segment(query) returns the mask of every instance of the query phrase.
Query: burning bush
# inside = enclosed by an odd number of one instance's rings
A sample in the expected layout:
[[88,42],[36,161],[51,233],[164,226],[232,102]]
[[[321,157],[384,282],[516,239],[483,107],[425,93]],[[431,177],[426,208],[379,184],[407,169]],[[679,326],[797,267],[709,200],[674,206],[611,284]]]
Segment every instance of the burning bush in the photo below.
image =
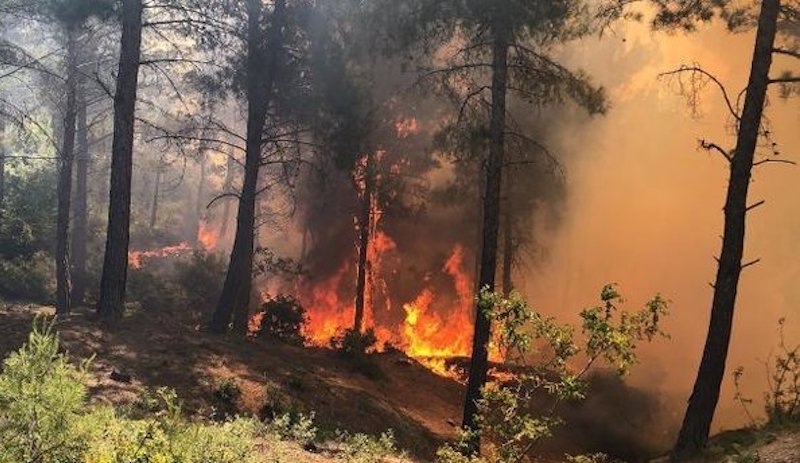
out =
[[339,351],[346,355],[357,356],[372,353],[376,350],[378,340],[376,335],[374,329],[370,328],[362,333],[354,329],[347,329],[331,339],[330,344],[331,348]]
[[305,344],[307,340],[303,333],[308,320],[305,308],[294,298],[290,296],[279,296],[265,302],[262,306],[262,319],[258,334],[287,344],[301,346]]

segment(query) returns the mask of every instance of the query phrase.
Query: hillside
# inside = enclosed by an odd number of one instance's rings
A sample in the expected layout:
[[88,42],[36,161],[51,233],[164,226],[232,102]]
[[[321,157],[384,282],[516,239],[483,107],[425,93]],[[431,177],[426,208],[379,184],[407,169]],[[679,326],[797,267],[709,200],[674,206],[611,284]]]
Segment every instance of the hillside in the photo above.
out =
[[[114,330],[106,331],[95,324],[88,313],[79,311],[69,319],[59,322],[58,329],[64,347],[76,358],[92,358],[91,401],[119,405],[131,403],[145,390],[165,386],[175,389],[189,414],[201,417],[214,416],[215,409],[226,408],[216,396],[228,384],[235,384],[242,394],[235,402],[236,413],[266,417],[277,410],[294,410],[314,415],[320,428],[376,435],[391,429],[400,448],[416,460],[429,461],[439,446],[455,435],[455,427],[460,421],[464,386],[457,380],[440,376],[399,352],[372,355],[367,362],[354,362],[329,349],[294,347],[252,339],[223,338],[210,335],[172,317],[141,313],[127,318]],[[567,424],[541,451],[557,460],[566,453],[609,452],[628,461],[644,461],[663,450],[665,431],[658,431],[663,424],[663,407],[652,396],[605,377],[596,377],[593,381],[594,394],[587,402],[564,408]],[[23,344],[36,313],[53,313],[49,307],[16,305],[0,311],[0,354],[6,355]],[[317,461],[321,456],[309,453],[301,461]]]

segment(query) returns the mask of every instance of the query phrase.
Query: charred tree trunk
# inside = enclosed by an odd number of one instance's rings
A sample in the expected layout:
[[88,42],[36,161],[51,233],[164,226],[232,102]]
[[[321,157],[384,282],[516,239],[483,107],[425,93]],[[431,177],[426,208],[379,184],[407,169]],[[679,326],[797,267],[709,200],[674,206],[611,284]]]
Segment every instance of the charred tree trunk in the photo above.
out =
[[100,299],[97,311],[99,316],[107,321],[111,321],[121,315],[124,309],[125,291],[127,279],[130,230],[131,189],[135,117],[141,50],[143,0],[122,0],[122,33],[119,66],[114,104],[114,125],[108,219],[105,253],[102,273]]
[[359,217],[359,252],[357,266],[357,276],[355,302],[355,308],[354,331],[360,334],[363,330],[363,326],[366,295],[367,278],[369,263],[369,252],[372,211],[372,200],[374,192],[373,154],[367,154],[364,176],[364,187],[362,204],[362,208]]
[[[489,155],[486,165],[486,189],[483,201],[483,218],[481,256],[478,286],[480,290],[494,291],[497,265],[498,235],[500,224],[501,191],[505,149],[506,103],[508,84],[508,56],[509,46],[505,28],[501,25],[495,25],[493,29],[492,100]],[[487,378],[488,362],[488,348],[491,332],[491,321],[478,303],[476,309],[475,323],[471,362],[464,409],[463,428],[473,433],[467,449],[470,453],[477,453],[480,449],[480,438],[478,434],[478,401]]]
[[162,177],[162,167],[160,161],[156,169],[156,174],[154,182],[153,198],[151,204],[149,224],[151,230],[155,229],[157,221],[159,204],[160,188]]
[[510,190],[510,176],[506,174],[505,203],[505,211],[502,211],[503,221],[503,254],[502,277],[503,292],[507,297],[514,291],[513,282],[513,266],[516,252],[514,243],[513,232],[513,226]]
[[261,157],[262,137],[275,82],[280,51],[282,47],[282,31],[285,20],[286,0],[277,0],[273,14],[271,33],[266,45],[262,21],[263,9],[260,0],[248,0],[246,5],[248,17],[247,88],[248,114],[244,181],[239,203],[235,239],[221,296],[213,315],[209,327],[213,333],[226,333],[232,317],[235,333],[246,334],[249,320],[249,307],[252,282],[256,202]]
[[767,91],[780,6],[780,0],[763,0],[760,15],[750,76],[738,132],[736,148],[730,164],[731,171],[726,203],[724,209],[725,217],[723,241],[711,310],[711,318],[703,355],[692,394],[672,456],[674,461],[684,461],[697,455],[707,443],[710,429],[719,397],[721,383],[724,376],[734,315],[735,304],[742,266],[745,238],[748,193]]
[[56,314],[61,315],[68,315],[71,310],[71,284],[69,254],[70,217],[73,168],[77,111],[77,35],[80,30],[78,26],[71,26],[67,32],[67,64],[66,97],[63,143],[59,154],[57,227],[56,228]]
[[76,189],[75,196],[74,229],[72,239],[72,262],[73,280],[72,297],[73,301],[79,304],[84,303],[87,284],[87,276],[86,272],[87,258],[88,223],[88,185],[89,145],[87,119],[87,109],[85,86],[82,82],[78,87],[77,105],[78,103],[76,143]]

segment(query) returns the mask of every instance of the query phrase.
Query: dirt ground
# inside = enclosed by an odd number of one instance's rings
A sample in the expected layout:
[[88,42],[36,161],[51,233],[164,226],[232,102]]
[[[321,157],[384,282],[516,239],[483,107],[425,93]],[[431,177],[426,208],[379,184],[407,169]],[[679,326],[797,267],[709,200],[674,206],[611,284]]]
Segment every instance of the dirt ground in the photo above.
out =
[[[135,315],[128,317],[112,330],[104,330],[92,321],[89,313],[80,310],[67,320],[60,321],[57,326],[64,349],[77,358],[93,358],[90,388],[92,401],[119,404],[132,402],[143,390],[166,386],[176,390],[189,413],[209,416],[216,404],[214,392],[226,379],[235,382],[243,393],[237,404],[243,414],[260,414],[264,405],[276,400],[306,413],[314,412],[320,427],[375,434],[392,429],[400,447],[417,457],[427,459],[444,440],[454,436],[454,426],[460,419],[463,386],[457,382],[432,373],[416,362],[399,353],[377,354],[368,368],[358,366],[330,350],[300,348],[254,340],[215,337],[189,325],[153,315]],[[19,347],[25,341],[36,313],[52,314],[51,308],[32,306],[13,306],[0,310],[0,355],[4,356]],[[130,382],[111,379],[113,371],[130,377]]]

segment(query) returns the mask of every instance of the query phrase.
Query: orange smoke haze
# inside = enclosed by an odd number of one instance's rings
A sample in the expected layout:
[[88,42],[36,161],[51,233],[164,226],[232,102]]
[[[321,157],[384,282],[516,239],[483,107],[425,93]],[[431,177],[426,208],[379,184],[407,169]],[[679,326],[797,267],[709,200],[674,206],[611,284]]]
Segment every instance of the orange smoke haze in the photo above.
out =
[[[670,407],[680,417],[694,379],[707,329],[716,256],[719,252],[727,169],[717,155],[697,150],[700,138],[731,148],[734,140],[724,102],[710,85],[703,91],[694,115],[679,92],[678,80],[658,79],[658,74],[696,62],[714,74],[736,94],[746,85],[753,34],[730,35],[720,24],[691,35],[651,33],[645,25],[629,25],[625,31],[565,47],[561,54],[570,67],[584,69],[608,90],[612,107],[607,116],[590,120],[576,112],[571,121],[541,117],[550,123],[551,149],[563,162],[569,189],[560,228],[546,235],[539,227],[531,231],[547,248],[546,262],[527,265],[516,271],[515,284],[537,311],[574,322],[580,309],[595,304],[603,284],[618,283],[633,310],[659,292],[673,302],[665,328],[672,338],[642,348],[641,363],[631,377],[633,383],[675,401]],[[800,233],[800,169],[771,164],[757,169],[751,202],[766,199],[766,204],[750,215],[747,250],[747,260],[762,258],[761,263],[744,271],[728,371],[741,364],[745,369],[743,395],[759,400],[766,385],[762,365],[775,343],[778,318],[786,316],[789,339],[800,341],[800,248],[795,244]],[[380,341],[398,347],[414,357],[439,359],[428,364],[442,372],[441,357],[469,355],[472,332],[474,263],[455,242],[451,254],[441,262],[440,273],[447,276],[455,297],[442,297],[441,287],[427,286],[430,274],[415,297],[398,300],[382,293],[393,269],[384,264],[391,258],[413,263],[416,258],[430,260],[430,256],[399,255],[392,238],[380,231],[380,210],[374,213],[366,326],[375,326]],[[314,344],[322,345],[353,324],[354,259],[325,281],[300,282],[290,293],[297,295],[311,315],[308,333]],[[796,100],[783,100],[774,88],[767,110],[770,128],[783,155],[800,161],[800,114]],[[716,428],[742,425],[746,417],[733,401],[731,376],[725,382]],[[287,233],[271,244],[289,255],[301,247],[302,233]],[[398,139],[420,130],[421,123],[413,119],[396,121]],[[454,172],[448,165],[430,174],[431,182]],[[772,72],[777,75],[788,63],[778,58]],[[262,291],[274,295],[278,288]]]
[[[609,89],[613,108],[606,117],[587,123],[580,132],[562,131],[558,146],[552,148],[566,155],[569,196],[563,225],[549,240],[549,259],[533,273],[518,276],[534,308],[572,320],[580,308],[593,304],[603,283],[617,282],[632,305],[639,306],[659,291],[673,302],[666,328],[673,339],[644,347],[642,362],[633,375],[634,383],[676,398],[675,414],[682,414],[700,359],[708,322],[716,265],[714,258],[719,252],[728,168],[718,155],[697,150],[700,138],[731,148],[734,142],[723,100],[711,85],[704,90],[695,119],[673,80],[658,79],[657,74],[697,62],[728,85],[733,96],[746,85],[753,42],[753,34],[730,35],[720,25],[692,36],[653,34],[640,25],[623,35],[574,46],[565,53],[573,64],[585,69]],[[800,343],[800,228],[800,169],[791,166],[771,165],[756,168],[750,202],[766,199],[766,204],[750,213],[745,260],[763,259],[743,272],[728,371],[745,366],[744,395],[758,401],[767,387],[763,364],[776,344],[777,320],[787,316],[787,337]],[[797,100],[782,100],[776,87],[769,95],[768,123],[783,157],[800,161],[800,112]],[[743,425],[747,419],[733,400],[732,377],[727,376],[716,422],[717,428]],[[776,75],[786,68],[788,61],[777,59],[772,71]]]

